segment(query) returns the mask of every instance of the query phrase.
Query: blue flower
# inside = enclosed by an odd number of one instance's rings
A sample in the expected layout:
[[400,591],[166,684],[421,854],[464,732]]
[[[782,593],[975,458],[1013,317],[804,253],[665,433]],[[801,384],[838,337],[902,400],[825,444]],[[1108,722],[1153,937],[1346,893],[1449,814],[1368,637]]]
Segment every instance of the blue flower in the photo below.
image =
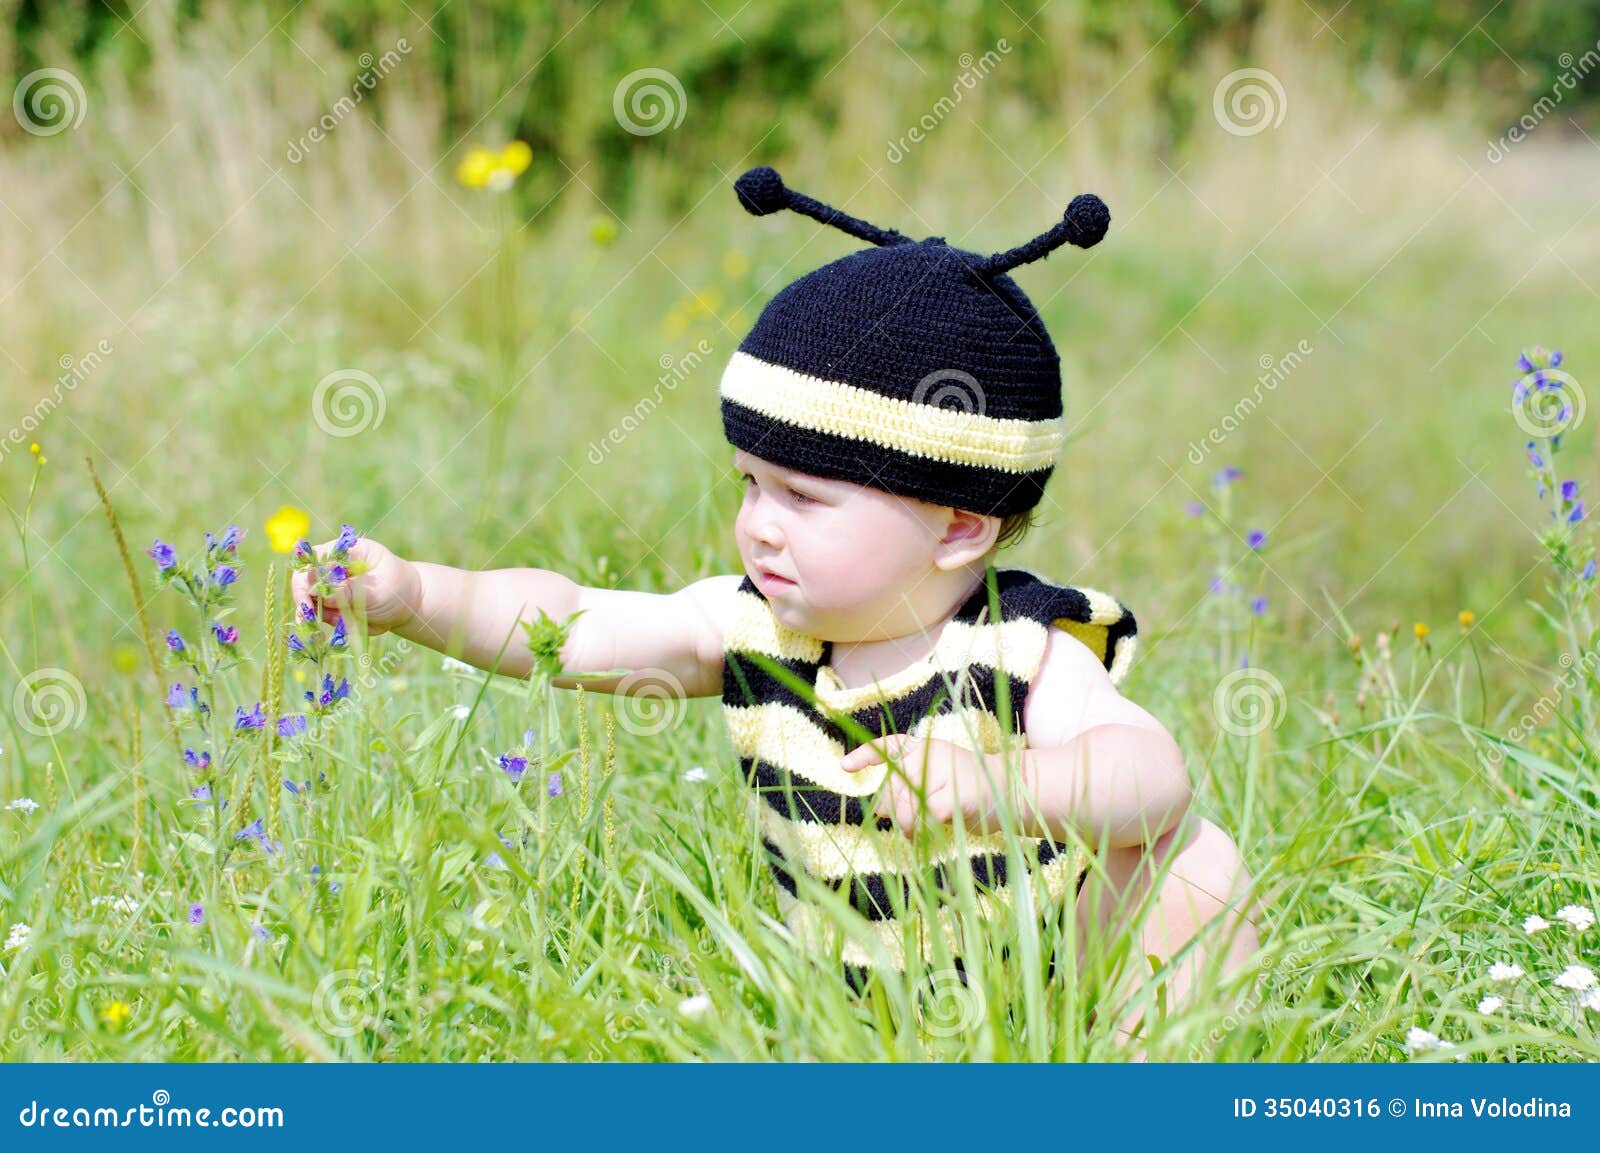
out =
[[548,794],[552,798],[561,796],[563,792],[561,776],[559,772],[551,772],[549,775],[547,788]]
[[499,765],[507,774],[514,783],[519,782],[526,771],[528,766],[528,761],[526,757],[516,754],[502,754],[499,758]]
[[145,551],[156,560],[159,570],[164,571],[173,567],[177,561],[174,547],[156,538],[151,548]]
[[1530,439],[1527,443],[1527,453],[1530,463],[1536,468],[1541,468],[1545,467],[1545,462],[1542,456],[1537,449],[1534,441]]
[[176,629],[168,631],[166,638],[166,643],[170,650],[175,653],[182,653],[185,649],[185,645],[180,635]]
[[291,632],[286,641],[286,645],[289,650],[297,653],[305,651],[306,646],[300,637],[296,633]]
[[1519,355],[1517,361],[1518,368],[1525,373],[1530,372],[1534,370],[1534,365],[1525,353]]
[[1586,564],[1582,573],[1582,578],[1587,581],[1594,579],[1597,567],[1597,562],[1595,558],[1591,558]]
[[294,560],[312,563],[315,559],[314,551],[308,539],[302,538],[294,545],[293,554]]
[[339,585],[348,579],[348,569],[343,565],[335,563],[327,567],[325,571],[325,578],[330,585]]
[[212,629],[218,645],[229,646],[235,644],[238,639],[238,629],[232,625],[224,626],[218,622],[212,622]]
[[1189,516],[1197,518],[1203,516],[1205,511],[1204,507],[1199,501],[1190,501],[1186,503],[1186,511]]
[[1251,600],[1249,607],[1252,613],[1259,616],[1266,612],[1268,601],[1265,596],[1257,596]]
[[198,902],[191,905],[188,915],[188,920],[191,925],[200,925],[204,923],[205,913],[203,904]]
[[336,622],[329,642],[331,647],[345,647],[347,642],[347,632],[345,620],[342,616]]
[[320,693],[308,689],[305,694],[307,700],[320,709],[327,709],[336,702],[349,697],[350,689],[347,678],[342,678],[336,687],[330,675],[325,673],[323,677]]
[[307,720],[305,716],[296,714],[279,718],[277,722],[277,732],[279,736],[288,737],[300,735],[307,731]]
[[238,571],[232,566],[223,564],[214,569],[211,574],[212,580],[220,587],[227,587],[236,581],[238,577]]
[[531,727],[523,733],[523,743],[524,747],[531,749],[535,747],[537,743],[537,733],[535,728]]
[[1212,593],[1219,593],[1223,591],[1224,586],[1223,577],[1217,576],[1211,579],[1208,586],[1208,591]]
[[190,796],[192,800],[198,803],[208,802],[212,799],[211,788],[210,784],[203,784],[190,789]]
[[197,687],[193,687],[187,690],[181,683],[175,683],[170,687],[166,702],[169,708],[177,709],[190,707],[198,702]]
[[1561,497],[1564,503],[1570,503],[1577,497],[1578,489],[1578,485],[1576,481],[1572,480],[1562,481],[1560,488]]
[[240,527],[236,525],[229,525],[224,532],[218,547],[221,552],[228,553],[236,551],[242,537],[243,533]]
[[1548,362],[1550,367],[1559,367],[1563,359],[1563,355],[1560,349],[1551,351],[1549,355]]
[[1252,530],[1247,537],[1247,544],[1252,549],[1260,549],[1264,544],[1266,539],[1266,535],[1263,531],[1257,530]]
[[317,615],[312,605],[306,602],[301,602],[298,607],[299,614],[302,621],[307,624],[316,623],[317,619]]
[[1226,466],[1214,475],[1213,482],[1215,486],[1222,487],[1242,476],[1242,471],[1234,466]]
[[273,934],[263,925],[259,921],[253,924],[251,931],[252,936],[263,943],[270,942],[273,938]]
[[343,523],[341,532],[334,544],[333,549],[338,552],[347,552],[360,539],[353,526]]
[[184,762],[188,767],[199,770],[204,770],[209,768],[212,762],[210,751],[197,752],[189,748],[185,748],[183,755]]
[[1567,519],[1569,523],[1576,523],[1582,521],[1585,517],[1585,508],[1584,501],[1578,500],[1572,507]]
[[261,702],[257,702],[252,712],[247,713],[243,706],[237,706],[234,726],[235,730],[244,729],[260,729],[265,727],[266,719]]

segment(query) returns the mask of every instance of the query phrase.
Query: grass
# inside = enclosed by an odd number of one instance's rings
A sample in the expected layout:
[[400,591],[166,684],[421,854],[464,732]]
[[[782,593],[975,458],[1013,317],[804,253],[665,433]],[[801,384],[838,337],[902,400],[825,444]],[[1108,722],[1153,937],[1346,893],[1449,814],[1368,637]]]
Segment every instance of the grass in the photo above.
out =
[[[848,130],[789,124],[782,158],[741,137],[682,217],[666,212],[646,153],[631,206],[612,213],[575,175],[556,201],[529,205],[509,237],[496,202],[450,183],[463,143],[441,136],[437,93],[394,84],[379,121],[351,116],[299,166],[282,161],[330,82],[275,40],[251,54],[220,25],[170,58],[163,88],[122,93],[114,75],[87,76],[93,113],[68,134],[0,143],[0,341],[6,421],[35,415],[43,465],[12,443],[0,460],[0,492],[19,515],[0,586],[0,803],[30,797],[39,809],[0,811],[0,930],[30,926],[19,948],[0,950],[0,1050],[10,1059],[1120,1060],[1099,1001],[1125,979],[1153,1018],[1139,1054],[1153,1060],[1400,1061],[1414,1026],[1449,1039],[1472,1060],[1583,1060],[1600,1056],[1594,1022],[1553,978],[1595,958],[1590,931],[1521,929],[1526,915],[1596,902],[1594,714],[1561,679],[1594,645],[1559,598],[1507,396],[1518,348],[1559,343],[1579,378],[1600,359],[1592,331],[1595,151],[1544,136],[1489,167],[1466,107],[1423,119],[1397,94],[1356,90],[1289,30],[1256,46],[1251,62],[1295,79],[1284,124],[1258,136],[1205,135],[1165,161],[1129,142],[1140,109],[1109,100],[1064,139],[1065,124],[1014,124],[980,93],[899,167],[884,167],[881,144],[925,109],[878,97],[872,44],[839,71],[865,118]],[[1208,976],[1195,1007],[1164,1018],[1125,941],[1087,942],[1092,964],[1046,987],[1031,943],[1008,925],[973,988],[940,987],[927,1005],[904,987],[857,1005],[784,947],[716,701],[616,701],[467,673],[386,637],[349,656],[355,703],[309,739],[235,765],[225,827],[206,826],[171,742],[146,642],[188,619],[137,550],[236,521],[249,529],[236,612],[244,659],[218,681],[221,707],[262,699],[268,589],[282,579],[259,528],[285,502],[311,510],[319,540],[347,521],[406,555],[464,565],[553,567],[586,584],[664,590],[738,565],[729,527],[738,497],[716,417],[715,372],[776,288],[852,246],[808,222],[735,213],[728,178],[772,159],[794,186],[881,224],[995,251],[1047,227],[1072,191],[1097,190],[1115,213],[1107,243],[1018,272],[1060,347],[1074,437],[1037,528],[1008,561],[1117,594],[1139,615],[1145,648],[1124,690],[1170,726],[1188,752],[1204,811],[1234,835],[1269,900],[1260,964],[1230,981]],[[567,754],[561,798],[512,787],[495,762],[547,708],[550,757]],[[312,406],[317,382],[346,369],[371,378],[362,432],[332,436]],[[1185,455],[1300,340],[1315,350],[1198,464]],[[146,628],[84,458],[92,457],[134,557]],[[1478,1013],[1495,961],[1526,970],[1497,1014]],[[241,808],[266,820],[280,853],[231,839]],[[1589,424],[1563,445],[1563,476],[1589,475]],[[652,388],[703,339],[714,351],[670,388]],[[1555,694],[1562,704],[1513,741],[1519,716]],[[505,430],[506,467],[484,479],[495,426]],[[586,450],[639,414],[598,466]],[[1229,463],[1245,475],[1218,489],[1211,476]],[[1206,592],[1216,567],[1237,590]],[[288,668],[286,704],[307,687]]]

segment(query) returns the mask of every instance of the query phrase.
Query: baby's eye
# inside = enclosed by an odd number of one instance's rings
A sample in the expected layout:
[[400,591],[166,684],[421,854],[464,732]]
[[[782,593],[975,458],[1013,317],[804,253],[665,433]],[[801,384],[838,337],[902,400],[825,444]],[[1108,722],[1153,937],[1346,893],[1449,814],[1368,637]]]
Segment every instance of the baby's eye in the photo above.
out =
[[804,493],[792,489],[789,490],[797,503],[804,505],[815,504],[819,502],[816,499]]

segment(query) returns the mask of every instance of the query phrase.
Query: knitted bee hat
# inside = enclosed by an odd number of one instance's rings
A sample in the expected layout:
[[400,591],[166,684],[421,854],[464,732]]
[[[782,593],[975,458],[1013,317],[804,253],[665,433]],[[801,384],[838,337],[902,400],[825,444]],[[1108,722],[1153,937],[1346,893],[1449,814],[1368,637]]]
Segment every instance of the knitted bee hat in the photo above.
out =
[[729,361],[719,387],[726,438],[737,448],[782,467],[988,515],[1005,516],[1038,505],[1065,438],[1059,358],[1035,308],[1006,272],[1044,257],[1065,243],[1088,249],[1104,236],[1111,218],[1105,204],[1091,193],[1074,197],[1059,224],[1020,247],[987,256],[950,247],[941,236],[917,240],[863,221],[787,188],[772,167],[745,172],[734,184],[739,201],[754,216],[787,208],[875,245],[814,270],[787,285],[770,301]]

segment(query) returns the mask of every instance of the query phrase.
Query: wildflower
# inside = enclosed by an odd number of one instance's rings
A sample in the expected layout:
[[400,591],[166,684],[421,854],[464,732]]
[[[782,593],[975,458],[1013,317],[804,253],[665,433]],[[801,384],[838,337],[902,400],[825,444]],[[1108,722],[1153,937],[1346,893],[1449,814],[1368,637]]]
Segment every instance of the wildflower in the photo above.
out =
[[331,586],[336,586],[347,580],[349,574],[346,566],[336,563],[327,567],[324,574],[326,582]]
[[[340,882],[327,879],[326,883],[329,892],[335,894],[339,892],[342,886]],[[314,877],[319,877],[322,872],[321,865],[313,865],[310,870],[310,874]]]
[[1264,546],[1266,539],[1266,534],[1260,530],[1253,530],[1248,534],[1246,543],[1250,549],[1258,550]]
[[617,226],[615,220],[608,216],[598,215],[591,220],[589,227],[589,236],[592,242],[602,247],[608,247],[615,241],[617,234]]
[[1596,986],[1596,975],[1588,968],[1581,965],[1570,965],[1552,982],[1558,986],[1579,992],[1590,990]]
[[1408,1051],[1412,1053],[1427,1051],[1435,1051],[1443,1047],[1443,1043],[1437,1035],[1414,1025],[1406,1034],[1405,1045]]
[[441,663],[441,670],[448,672],[456,672],[474,676],[478,671],[475,667],[454,657],[445,656]]
[[197,803],[202,803],[209,802],[212,798],[211,788],[209,784],[204,784],[190,789],[190,798]]
[[310,517],[306,512],[293,506],[283,505],[265,522],[265,529],[270,547],[276,552],[285,553],[293,549],[299,557],[297,541],[310,529]]
[[307,731],[307,718],[303,715],[296,714],[279,718],[277,722],[277,732],[279,736],[286,737],[299,736]]
[[307,539],[301,538],[294,544],[293,553],[295,561],[309,564],[315,561],[315,552]]
[[219,588],[225,588],[236,582],[238,575],[237,569],[230,565],[223,564],[216,567],[211,574],[211,578]]
[[336,623],[329,641],[330,647],[345,647],[347,643],[347,634],[346,623],[342,615]]
[[1255,615],[1259,616],[1265,614],[1268,604],[1268,599],[1264,596],[1257,596],[1250,601],[1250,611]]
[[1531,914],[1523,922],[1523,930],[1527,933],[1532,934],[1540,932],[1550,927],[1550,923],[1538,914]]
[[471,709],[465,705],[458,704],[453,706],[448,710],[453,718],[459,720],[466,720],[471,713]]
[[253,838],[264,843],[266,836],[262,817],[256,820],[234,835],[235,842],[248,838]]
[[166,642],[170,651],[174,653],[181,653],[185,651],[185,644],[177,630],[173,629],[168,632],[166,636]]
[[236,626],[230,625],[224,626],[218,622],[212,622],[212,629],[218,645],[229,646],[236,644],[239,635]]
[[1187,515],[1191,517],[1198,518],[1203,516],[1205,510],[1203,505],[1197,501],[1188,501],[1185,506]]
[[305,694],[306,699],[319,709],[327,709],[340,700],[347,699],[350,694],[350,687],[347,678],[342,678],[336,687],[330,674],[324,673],[320,693],[314,690],[307,690]]
[[317,622],[317,615],[312,605],[306,602],[301,602],[298,607],[298,611],[301,619],[304,623],[311,624]]
[[166,702],[167,706],[174,709],[195,708],[201,712],[208,712],[209,708],[200,701],[198,695],[198,686],[191,686],[187,689],[180,683],[175,683],[170,687]]
[[159,570],[163,572],[172,568],[176,563],[176,556],[174,548],[170,545],[156,538],[153,543],[152,547],[146,550],[148,554],[156,560]]
[[1223,577],[1217,576],[1212,578],[1208,585],[1208,591],[1211,593],[1219,593],[1223,591],[1224,587]]
[[1458,621],[1460,628],[1464,631],[1470,630],[1475,622],[1475,613],[1470,610],[1461,610],[1458,614]]
[[1586,514],[1584,501],[1579,499],[1572,507],[1567,517],[1568,523],[1577,523],[1583,520]]
[[11,926],[4,945],[5,951],[12,951],[22,948],[26,943],[31,932],[30,926],[25,923],[19,922]]
[[286,647],[291,651],[298,653],[306,651],[306,646],[303,640],[299,637],[297,633],[291,632],[286,641]]
[[254,730],[264,728],[266,724],[266,719],[261,702],[257,702],[252,712],[247,713],[243,706],[237,706],[234,726],[235,730],[248,729]]
[[243,531],[238,525],[229,525],[224,532],[218,546],[219,551],[226,553],[235,552],[242,538]]
[[332,547],[334,551],[342,553],[347,552],[360,539],[354,527],[348,524],[343,524],[339,536]]
[[532,159],[532,150],[524,141],[514,140],[497,152],[483,147],[471,148],[456,169],[457,181],[468,188],[488,188],[493,191],[504,191],[510,188],[516,177],[526,170]]
[[188,920],[191,925],[199,925],[204,924],[205,912],[203,904],[198,902],[191,905],[188,915]]
[[1561,497],[1564,503],[1570,504],[1577,498],[1578,486],[1577,482],[1573,480],[1562,481],[1560,488]]
[[211,752],[203,750],[197,753],[195,749],[185,748],[183,754],[183,758],[185,765],[191,768],[202,771],[210,768],[212,761]]
[[131,1008],[125,1003],[120,1000],[114,1000],[100,1012],[101,1019],[109,1026],[114,1029],[120,1029],[126,1025],[132,1014]]
[[530,727],[523,733],[523,747],[531,749],[537,746],[537,733],[535,727]]
[[253,924],[251,931],[253,937],[257,940],[263,942],[270,942],[273,938],[273,934],[262,924],[258,921]]
[[1580,1000],[1579,1005],[1588,1010],[1596,1012],[1600,1012],[1600,989],[1594,989],[1585,994]]
[[1213,482],[1216,487],[1222,487],[1243,475],[1241,470],[1233,466],[1227,466],[1216,473],[1213,478]]
[[685,1015],[693,1015],[705,1012],[712,1008],[711,998],[706,993],[701,993],[682,1000],[678,1006],[678,1011]]
[[1483,1015],[1491,1015],[1498,1011],[1504,1004],[1503,998],[1495,995],[1489,995],[1481,999],[1476,1010]]
[[1526,447],[1527,455],[1530,463],[1534,468],[1541,469],[1545,468],[1545,462],[1542,454],[1538,451],[1535,441],[1529,440]]
[[29,815],[40,807],[36,801],[26,797],[20,797],[4,805],[4,811],[19,811]]
[[550,772],[548,780],[547,789],[549,796],[553,798],[561,796],[563,792],[562,779],[559,772]]
[[499,766],[510,778],[515,783],[519,782],[526,771],[528,766],[528,758],[517,754],[502,754],[499,758]]
[[1582,571],[1582,579],[1586,581],[1593,580],[1595,576],[1597,567],[1597,562],[1595,558],[1590,558]]
[[1488,974],[1490,980],[1497,982],[1512,982],[1524,976],[1525,972],[1520,966],[1514,963],[1505,963],[1497,962],[1491,965]]
[[1593,910],[1587,907],[1576,905],[1566,905],[1557,911],[1555,915],[1556,919],[1564,921],[1576,931],[1581,932],[1593,926],[1596,920],[1596,916]]
[[1430,631],[1429,626],[1424,622],[1419,621],[1414,624],[1413,628],[1414,636],[1419,642],[1427,639]]

